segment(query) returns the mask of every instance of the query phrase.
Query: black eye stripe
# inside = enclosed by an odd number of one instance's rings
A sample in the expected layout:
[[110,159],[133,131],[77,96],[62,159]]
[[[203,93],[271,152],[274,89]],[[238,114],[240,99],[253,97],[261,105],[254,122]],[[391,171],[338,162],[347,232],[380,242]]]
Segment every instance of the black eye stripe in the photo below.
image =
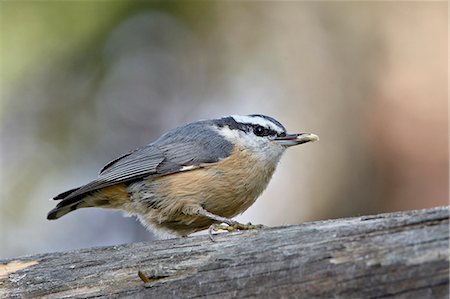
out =
[[253,131],[255,135],[260,136],[265,136],[267,132],[267,131],[264,127],[260,126],[253,126]]
[[[216,119],[218,120],[213,120],[214,124],[220,128],[225,127],[225,126],[233,130],[239,130],[245,132],[252,132],[257,136],[285,136],[287,132],[281,132],[271,129],[265,127],[260,125],[249,123],[244,123],[236,122],[234,118],[232,117],[224,117],[226,118]],[[255,128],[257,127],[261,127],[263,131],[257,134],[255,132]],[[283,128],[280,123],[280,128]]]
[[259,137],[266,136],[273,136],[278,135],[278,134],[275,130],[269,129],[259,125],[250,125],[253,129],[253,133],[257,136],[261,136]]

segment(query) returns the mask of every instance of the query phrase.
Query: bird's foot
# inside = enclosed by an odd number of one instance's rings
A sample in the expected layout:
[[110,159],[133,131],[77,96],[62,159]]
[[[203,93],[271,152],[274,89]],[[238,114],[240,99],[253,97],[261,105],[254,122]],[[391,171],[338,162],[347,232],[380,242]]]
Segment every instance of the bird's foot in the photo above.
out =
[[222,224],[213,224],[209,227],[208,232],[208,234],[210,238],[214,243],[215,241],[214,236],[214,232],[218,231],[223,230],[230,232],[232,232],[240,230],[249,230],[260,229],[264,228],[264,225],[254,225],[250,223],[244,224],[237,222],[232,221],[234,222],[226,225]]

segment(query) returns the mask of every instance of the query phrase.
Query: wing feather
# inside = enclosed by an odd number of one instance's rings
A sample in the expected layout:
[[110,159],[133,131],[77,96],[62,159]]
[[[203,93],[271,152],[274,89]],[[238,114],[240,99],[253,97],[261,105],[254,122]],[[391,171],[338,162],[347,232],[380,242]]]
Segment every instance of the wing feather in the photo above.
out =
[[[147,146],[136,150],[128,154],[122,156],[108,163],[101,171],[97,179],[75,190],[63,198],[66,200],[72,198],[78,197],[89,192],[116,184],[126,182],[148,176],[156,173],[156,170],[159,164],[164,161],[165,158],[162,152],[152,145]],[[54,198],[57,199],[62,199],[59,195]]]
[[160,176],[181,171],[188,171],[202,167],[206,164],[215,163],[228,156],[231,152],[233,145],[221,136],[214,130],[200,122],[196,122],[170,131],[162,136],[153,143],[132,151],[117,158],[106,164],[101,170],[97,179],[77,189],[70,193],[66,192],[55,197],[54,199],[64,199],[65,202],[77,199],[90,192],[116,184],[135,180],[150,176]]

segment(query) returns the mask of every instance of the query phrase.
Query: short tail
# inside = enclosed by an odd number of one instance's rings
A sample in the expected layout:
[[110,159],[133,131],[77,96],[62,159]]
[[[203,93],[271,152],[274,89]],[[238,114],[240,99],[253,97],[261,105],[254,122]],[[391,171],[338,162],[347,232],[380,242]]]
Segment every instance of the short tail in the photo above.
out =
[[50,211],[47,215],[47,220],[54,220],[59,218],[79,208],[87,206],[84,203],[85,194],[82,194],[72,197],[69,195],[81,188],[75,188],[62,193],[58,195],[53,198],[55,200],[63,200],[58,203],[56,207]]
[[93,207],[112,208],[119,208],[121,205],[130,201],[130,196],[126,189],[126,184],[118,184],[98,189],[92,187],[93,184],[96,188],[98,186],[98,182],[94,181],[89,184],[64,192],[53,198],[56,200],[61,200],[54,209],[49,212],[46,219],[52,220],[57,219],[79,208]]
[[54,197],[53,199],[56,200],[60,200],[64,199],[70,195],[71,194],[80,189],[82,187],[77,187],[61,193]]
[[[67,205],[58,206],[50,211],[47,215],[47,219],[50,220],[54,220],[59,218],[79,208],[80,207],[79,205],[83,203],[83,199],[78,202]],[[63,203],[65,202],[60,202]]]

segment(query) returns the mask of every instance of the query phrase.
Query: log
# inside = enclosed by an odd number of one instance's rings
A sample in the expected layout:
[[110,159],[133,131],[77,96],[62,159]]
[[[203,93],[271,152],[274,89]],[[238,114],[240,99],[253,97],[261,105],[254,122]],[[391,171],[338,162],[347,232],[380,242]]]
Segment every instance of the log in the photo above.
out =
[[[157,241],[43,254],[0,260],[0,298],[90,298],[94,297],[123,298],[190,298],[197,297],[220,298],[395,298],[449,298],[449,207],[438,208],[314,222],[291,226],[268,228],[256,231],[243,231],[216,235],[213,243],[206,235]],[[138,275],[138,270],[143,272],[148,280],[145,284]]]

